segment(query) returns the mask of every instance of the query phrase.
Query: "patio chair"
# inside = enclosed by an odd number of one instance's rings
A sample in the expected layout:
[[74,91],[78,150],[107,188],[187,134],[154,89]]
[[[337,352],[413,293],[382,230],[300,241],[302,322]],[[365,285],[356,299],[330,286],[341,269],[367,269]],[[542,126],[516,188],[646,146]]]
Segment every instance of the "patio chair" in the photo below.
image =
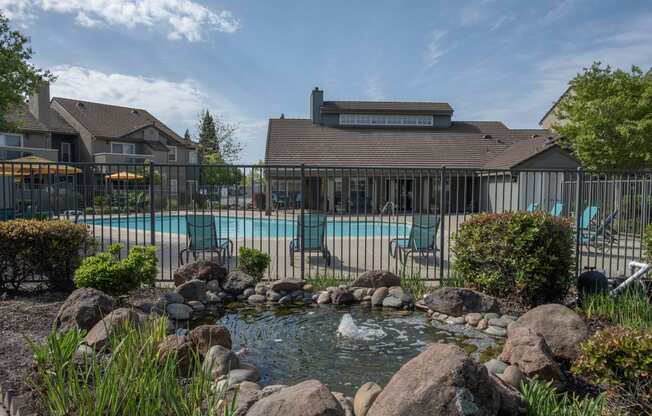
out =
[[186,262],[188,261],[190,252],[197,261],[197,253],[202,252],[209,252],[216,253],[218,258],[218,262],[223,263],[225,259],[228,260],[233,254],[233,241],[227,238],[219,238],[217,234],[215,223],[215,218],[211,215],[186,215],[186,223],[188,242],[188,247],[179,252],[179,263],[183,266],[183,254],[186,253]]
[[562,214],[564,206],[564,204],[560,202],[556,202],[558,203],[555,203],[550,211],[550,215],[555,216],[559,216]]
[[302,227],[301,215],[297,217],[296,237],[290,243],[289,249],[290,261],[290,265],[294,268],[294,254],[301,251],[301,236],[300,232],[303,232],[303,252],[320,252],[325,259],[328,266],[331,262],[331,254],[326,245],[326,232],[327,218],[325,214],[304,213],[304,222]]
[[598,207],[594,206],[589,206],[585,208],[580,221],[580,233],[588,232],[598,212]]
[[1,208],[0,211],[0,221],[2,221],[11,220],[15,218],[15,210],[12,208]]
[[616,240],[611,229],[611,225],[612,225],[619,212],[618,209],[613,210],[604,220],[593,229],[582,230],[581,237],[581,242],[590,244],[595,243],[597,244],[598,240],[606,240],[610,242]]
[[436,237],[440,222],[439,216],[429,215],[414,215],[409,237],[405,238],[399,238],[391,239],[389,243],[389,251],[391,256],[399,259],[404,265],[409,255],[415,253],[427,253],[431,252],[435,254],[437,250],[436,245]]
[[530,203],[527,208],[527,212],[534,212],[538,210],[540,205],[540,203],[536,202],[532,202],[534,203]]

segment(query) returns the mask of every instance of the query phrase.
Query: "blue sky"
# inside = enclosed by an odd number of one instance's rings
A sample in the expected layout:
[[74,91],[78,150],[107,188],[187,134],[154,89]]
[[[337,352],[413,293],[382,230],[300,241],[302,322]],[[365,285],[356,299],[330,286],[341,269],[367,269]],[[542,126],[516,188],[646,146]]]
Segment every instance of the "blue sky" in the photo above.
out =
[[565,88],[569,78],[596,59],[624,69],[636,64],[648,70],[652,64],[652,1],[567,0],[549,1],[499,0],[459,1],[390,1],[176,0],[0,0],[0,8],[32,41],[36,65],[53,70],[60,77],[53,87],[53,95],[147,108],[182,135],[186,128],[194,129],[196,116],[203,107],[240,126],[238,137],[246,146],[241,161],[248,163],[263,158],[267,120],[283,113],[288,117],[308,117],[309,92],[315,85],[325,89],[325,99],[446,101],[454,107],[456,120],[499,120],[514,128],[536,128],[538,120]]

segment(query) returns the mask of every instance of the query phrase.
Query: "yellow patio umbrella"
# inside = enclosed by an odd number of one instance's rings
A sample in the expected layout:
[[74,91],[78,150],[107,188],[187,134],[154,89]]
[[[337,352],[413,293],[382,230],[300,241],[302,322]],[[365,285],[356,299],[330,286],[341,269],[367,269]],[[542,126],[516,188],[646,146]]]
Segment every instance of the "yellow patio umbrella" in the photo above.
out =
[[10,160],[6,163],[2,164],[2,175],[22,176],[43,175],[67,175],[78,174],[82,172],[81,170],[75,167],[63,164],[59,164],[37,156],[28,156]]
[[111,174],[105,176],[106,179],[113,180],[124,180],[128,181],[133,180],[140,180],[144,179],[144,177],[140,175],[136,174],[132,172],[128,172],[122,171],[123,172],[118,172]]

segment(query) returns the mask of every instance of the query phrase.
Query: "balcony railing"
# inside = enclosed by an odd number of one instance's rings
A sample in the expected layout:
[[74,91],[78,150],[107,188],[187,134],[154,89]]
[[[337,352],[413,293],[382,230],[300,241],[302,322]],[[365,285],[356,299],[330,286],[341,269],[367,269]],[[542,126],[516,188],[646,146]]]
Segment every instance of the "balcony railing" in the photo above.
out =
[[127,164],[141,164],[154,159],[154,155],[144,154],[133,154],[111,153],[98,153],[94,155],[94,161],[97,163],[120,164],[124,163]]
[[35,148],[12,146],[0,146],[0,160],[12,160],[27,156],[36,156],[54,162],[58,161],[58,149],[39,148]]

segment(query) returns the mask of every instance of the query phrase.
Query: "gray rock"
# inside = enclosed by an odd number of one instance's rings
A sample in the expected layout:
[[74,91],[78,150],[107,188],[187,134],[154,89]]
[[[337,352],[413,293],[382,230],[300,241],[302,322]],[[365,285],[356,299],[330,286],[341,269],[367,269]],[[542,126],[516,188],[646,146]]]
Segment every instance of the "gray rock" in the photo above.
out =
[[184,303],[185,301],[184,297],[178,293],[174,291],[169,292],[165,293],[159,302],[162,306],[164,309],[168,304],[177,303]]
[[345,416],[344,410],[338,401],[330,392],[326,386],[316,380],[308,380],[293,386],[284,388],[272,394],[257,401],[247,412],[247,416]]
[[297,279],[284,279],[275,281],[270,285],[270,289],[276,292],[293,292],[298,290],[302,290],[305,283],[303,280]]
[[484,331],[488,334],[494,336],[503,337],[507,335],[507,329],[496,326],[490,326]]
[[111,312],[101,320],[95,324],[91,330],[87,334],[85,338],[85,343],[90,347],[98,350],[104,347],[110,347],[109,342],[109,338],[115,336],[126,324],[139,325],[140,319],[139,315],[133,310],[128,308],[118,308]]
[[272,394],[276,393],[289,386],[285,385],[278,384],[276,385],[269,385],[264,387],[261,392],[262,392],[263,397],[266,397]]
[[466,320],[464,316],[459,316],[461,317],[448,317],[448,319],[446,321],[447,323],[455,325],[462,325],[466,323]]
[[232,370],[237,369],[241,366],[239,360],[236,354],[220,345],[215,345],[210,348],[206,354],[203,365],[204,371],[209,374],[215,379],[217,379],[221,376],[228,374]]
[[176,292],[183,297],[186,302],[193,301],[197,301],[204,302],[206,299],[206,282],[196,279],[185,282],[176,288]]
[[204,304],[202,302],[198,301],[190,301],[186,304],[192,308],[194,312],[199,313],[204,312],[206,308]]
[[217,304],[222,302],[222,298],[216,294],[212,292],[208,291],[206,294],[206,303],[209,304]]
[[377,306],[382,306],[384,300],[388,293],[388,288],[383,286],[383,287],[376,288],[372,296],[371,302],[372,306],[379,307]]
[[374,270],[363,273],[350,285],[356,287],[363,287],[374,288],[383,287],[400,286],[400,278],[393,273],[386,271],[378,270]]
[[523,329],[515,333],[510,334],[503,348],[500,359],[510,364],[518,366],[523,373],[528,377],[537,377],[543,380],[555,382],[559,388],[563,385],[565,378],[561,370],[544,338],[530,330]]
[[263,295],[258,294],[254,294],[250,296],[247,299],[249,303],[254,304],[261,304],[266,302],[266,297]]
[[388,295],[391,296],[395,297],[401,300],[402,303],[406,305],[408,304],[412,304],[414,300],[411,294],[407,293],[402,287],[399,286],[389,287]]
[[194,349],[202,356],[205,356],[211,347],[218,345],[223,347],[228,350],[232,348],[232,343],[230,333],[227,328],[221,325],[215,324],[210,325],[204,324],[196,327],[191,330],[188,336],[188,340],[192,344]]
[[353,296],[357,302],[360,302],[365,297],[367,292],[366,289],[367,288],[358,288],[354,290],[353,291]]
[[232,295],[237,296],[242,294],[247,288],[251,288],[255,287],[256,283],[256,279],[253,277],[239,270],[234,270],[229,273],[225,281],[222,286],[225,291]]
[[496,359],[491,359],[484,364],[490,374],[498,374],[503,373],[508,366],[509,365],[500,360]]
[[489,320],[488,322],[490,326],[494,326],[502,328],[507,328],[509,321],[501,318],[494,318]]
[[228,375],[228,386],[231,387],[235,385],[246,381],[253,382],[257,382],[260,378],[259,371],[255,368],[241,368],[231,370]]
[[450,315],[461,316],[473,312],[477,312],[481,313],[498,311],[499,307],[498,301],[495,298],[473,290],[464,288],[440,288],[425,296],[424,303],[432,310]]
[[193,310],[190,306],[183,304],[176,303],[167,305],[166,310],[167,314],[172,318],[176,320],[188,320],[191,318]]
[[[259,385],[253,382],[248,381],[244,381],[226,391],[225,400],[220,400],[216,415],[232,414],[228,412],[235,410],[232,416],[245,416],[249,408],[262,397],[262,391]],[[226,406],[230,406],[234,401],[235,399],[235,404],[234,409],[232,408],[227,409]],[[223,387],[228,387],[228,380],[223,380],[226,385]]]
[[157,353],[159,364],[163,366],[167,361],[171,359],[175,360],[175,365],[180,374],[187,375],[190,369],[190,365],[192,356],[192,347],[185,336],[169,335],[160,343]]
[[243,291],[242,296],[245,296],[243,297],[247,298],[250,296],[255,294],[255,289],[253,288],[248,288]]
[[475,326],[477,326],[480,321],[481,319],[482,321],[483,315],[480,313],[470,313],[465,316],[465,321],[469,324]]
[[207,282],[213,280],[220,282],[223,282],[228,273],[227,269],[213,261],[207,260],[200,260],[180,267],[175,271],[174,276],[175,286],[178,286],[188,281],[195,279]]
[[496,313],[485,313],[484,316],[484,318],[488,320],[488,321],[492,319],[496,319],[500,318],[500,314]]
[[347,289],[337,288],[331,294],[331,302],[336,305],[349,305],[354,303],[355,299],[351,293]]
[[290,295],[295,301],[302,300],[304,296],[304,292],[302,290],[298,290],[290,293]]
[[258,283],[255,287],[255,292],[256,294],[265,296],[267,294],[268,288],[264,283]]
[[498,378],[499,378],[504,382],[509,385],[517,389],[520,389],[521,383],[523,379],[523,374],[519,368],[519,367],[514,365],[510,365],[501,374],[497,374]]
[[278,300],[278,304],[283,306],[287,306],[293,304],[294,301],[294,297],[291,295],[286,295],[284,296]]
[[384,298],[382,305],[383,307],[396,308],[400,308],[404,305],[403,304],[402,300],[393,296],[388,296]]
[[331,302],[331,296],[329,292],[328,291],[324,291],[320,293],[316,301],[317,301],[317,304],[327,304]]
[[501,318],[508,321],[513,322],[511,321],[515,321],[519,318],[518,317],[511,315],[502,315]]
[[267,299],[271,302],[278,302],[282,297],[280,293],[270,290],[268,290],[266,295]]
[[355,416],[365,416],[376,398],[381,393],[382,389],[377,383],[369,382],[362,385],[357,391],[354,398],[353,402],[354,412]]
[[82,288],[76,290],[68,297],[59,310],[55,320],[55,326],[58,330],[65,331],[75,328],[83,330],[89,330],[105,316],[115,309],[115,302],[112,297],[101,291],[91,288]]
[[345,396],[343,393],[339,392],[332,392],[332,394],[340,404],[344,412],[344,416],[354,416],[353,404],[351,399]]
[[212,292],[217,293],[222,291],[222,289],[218,280],[211,280],[206,283],[206,290]]

